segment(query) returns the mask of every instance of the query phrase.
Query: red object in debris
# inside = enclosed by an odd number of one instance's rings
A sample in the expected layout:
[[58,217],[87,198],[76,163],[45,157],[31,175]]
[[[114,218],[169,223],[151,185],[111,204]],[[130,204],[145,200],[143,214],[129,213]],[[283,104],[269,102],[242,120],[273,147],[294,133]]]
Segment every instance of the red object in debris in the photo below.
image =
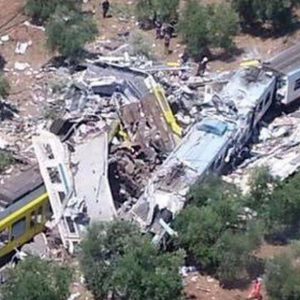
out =
[[261,279],[256,279],[254,282],[253,286],[250,293],[248,297],[248,299],[255,299],[262,300],[261,289],[262,286]]

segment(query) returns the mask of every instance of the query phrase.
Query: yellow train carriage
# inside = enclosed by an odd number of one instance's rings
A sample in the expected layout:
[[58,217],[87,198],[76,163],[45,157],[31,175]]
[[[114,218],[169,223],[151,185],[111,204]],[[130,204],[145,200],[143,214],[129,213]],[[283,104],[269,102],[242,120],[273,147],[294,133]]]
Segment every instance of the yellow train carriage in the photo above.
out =
[[[0,257],[3,257],[32,239],[37,234],[44,230],[46,221],[50,219],[51,213],[48,198],[45,187],[39,177],[39,173],[37,176],[33,176],[33,170],[29,170],[15,181],[10,179],[10,184],[5,184],[0,191],[0,200],[6,199],[7,203],[5,208],[2,204],[2,211],[0,211]],[[8,189],[15,198],[3,197],[5,188],[5,195],[9,194],[7,191]]]
[[51,213],[49,207],[48,196],[43,187],[42,187],[37,190],[29,194],[22,199],[12,205],[4,211],[0,213],[0,257],[1,257],[11,252],[25,243],[29,241],[37,234],[44,230],[46,221],[50,218]]

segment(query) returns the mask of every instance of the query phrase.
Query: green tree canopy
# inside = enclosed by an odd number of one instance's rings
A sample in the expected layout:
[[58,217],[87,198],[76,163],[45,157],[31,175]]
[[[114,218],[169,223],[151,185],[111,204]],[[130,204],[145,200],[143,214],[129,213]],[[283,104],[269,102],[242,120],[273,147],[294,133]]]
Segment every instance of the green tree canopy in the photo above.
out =
[[153,0],[153,3],[154,7],[157,17],[160,21],[168,22],[177,20],[177,12],[179,5],[179,0]]
[[81,266],[86,279],[88,287],[97,299],[103,299],[112,294],[116,299],[149,300],[181,299],[182,291],[182,285],[180,276],[178,270],[182,263],[182,255],[177,253],[173,254],[160,253],[158,249],[153,246],[148,236],[142,236],[138,229],[132,224],[121,221],[116,222],[95,224],[90,229],[86,238],[82,243]]
[[80,6],[80,2],[82,1],[74,0],[50,0],[52,1],[44,0],[27,0],[25,7],[25,13],[31,17],[34,23],[43,23],[49,19],[54,13],[59,6],[63,6],[67,7],[67,9],[71,10],[75,10],[79,8]]
[[292,23],[293,17],[293,10],[300,2],[299,0],[232,0],[233,6],[239,14],[243,22],[247,25],[251,25],[258,22],[265,23],[269,21],[273,24],[274,28],[280,29],[282,27],[288,27]]
[[258,215],[257,217],[265,224],[265,233],[273,235],[295,226],[299,224],[300,204],[300,174],[297,174],[284,182],[280,182],[270,176],[268,169],[264,168],[255,169],[250,178],[250,192],[246,200],[245,205],[256,211]]
[[208,7],[208,11],[209,17],[207,20],[207,26],[209,30],[209,40],[212,47],[227,49],[231,49],[234,45],[233,38],[237,33],[239,20],[238,16],[235,12],[229,5],[223,4],[213,5]]
[[173,21],[177,19],[177,11],[179,4],[179,0],[138,0],[135,7],[136,14],[139,21],[144,21],[153,20],[156,16],[160,21],[167,22]]
[[297,258],[288,254],[283,254],[285,255],[278,256],[268,262],[266,268],[266,275],[265,273],[266,281],[266,289],[268,293],[270,300],[293,300],[300,299],[300,284],[299,286],[300,278],[300,268],[297,262]]
[[144,21],[153,20],[153,19],[155,15],[155,11],[154,7],[153,2],[152,0],[138,0],[135,6],[135,13],[137,17],[138,21]]
[[26,260],[19,263],[15,268],[11,270],[9,280],[1,288],[2,299],[9,300],[66,300],[69,294],[69,288],[71,281],[71,275],[70,270],[65,267],[59,266],[51,262],[46,262],[35,257],[33,258],[26,258]]
[[180,19],[179,26],[179,30],[184,41],[187,45],[187,49],[191,54],[192,56],[196,56],[203,53],[208,47],[209,45],[209,31],[206,25],[206,20],[208,17],[207,11],[204,6],[201,5],[195,1],[189,1]]
[[54,51],[58,50],[61,55],[74,59],[80,56],[81,53],[85,44],[94,40],[98,32],[97,27],[93,20],[89,17],[83,15],[83,14],[76,11],[68,10],[66,6],[62,6],[57,9],[54,15],[52,15],[47,24],[46,28],[47,40],[47,44],[50,50]]
[[233,38],[238,30],[238,18],[236,14],[229,5],[224,4],[205,6],[194,0],[190,0],[187,4],[179,22],[179,30],[185,43],[186,42],[188,51],[194,56],[199,56],[206,52],[209,47],[216,47],[226,49],[230,49],[233,45]]
[[178,233],[178,242],[195,261],[203,268],[208,271],[214,272],[223,283],[230,282],[244,276],[246,272],[246,268],[250,262],[251,256],[251,252],[259,246],[262,239],[260,226],[251,220],[247,220],[246,216],[243,212],[243,197],[234,187],[223,182],[219,179],[214,179],[205,183],[194,186],[191,191],[192,198],[191,203],[186,209],[181,212],[175,220],[174,226]]

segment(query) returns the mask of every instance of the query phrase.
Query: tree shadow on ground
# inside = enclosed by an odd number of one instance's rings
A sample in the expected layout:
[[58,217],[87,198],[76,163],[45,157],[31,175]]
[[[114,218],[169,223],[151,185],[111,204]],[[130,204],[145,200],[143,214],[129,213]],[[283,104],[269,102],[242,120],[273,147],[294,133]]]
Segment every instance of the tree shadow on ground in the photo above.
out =
[[223,62],[229,63],[234,62],[236,58],[244,53],[244,49],[242,48],[235,47],[233,48],[228,50],[224,50],[218,53],[212,53],[211,56],[211,60],[219,60]]
[[246,268],[248,275],[251,280],[256,278],[260,276],[265,273],[265,260],[261,258],[254,256],[252,256],[249,264]]
[[264,39],[274,38],[274,39],[291,35],[299,29],[300,29],[300,21],[296,20],[295,20],[288,26],[282,26],[279,28],[275,28],[269,24],[255,23],[250,26],[242,25],[244,24],[241,25],[242,31],[242,33],[248,34],[252,36],[257,37]]
[[12,120],[15,114],[19,112],[17,108],[10,104],[1,100],[0,101],[0,121],[8,120]]
[[300,239],[300,224],[296,224],[292,226],[287,226],[287,227],[283,229],[267,235],[265,237],[266,242],[271,245],[282,246],[289,244],[291,241]]
[[235,289],[242,290],[248,289],[249,285],[250,284],[252,280],[250,278],[246,277],[243,278],[234,280],[235,281],[223,282],[221,285],[222,288],[227,290],[231,290]]
[[229,289],[227,290],[234,289],[245,290],[249,288],[249,286],[254,279],[264,274],[265,270],[265,262],[262,258],[254,257],[256,256],[251,256],[251,258],[247,266],[246,267],[246,273],[244,277],[240,279],[232,280],[233,281],[224,282],[222,286],[225,289]]

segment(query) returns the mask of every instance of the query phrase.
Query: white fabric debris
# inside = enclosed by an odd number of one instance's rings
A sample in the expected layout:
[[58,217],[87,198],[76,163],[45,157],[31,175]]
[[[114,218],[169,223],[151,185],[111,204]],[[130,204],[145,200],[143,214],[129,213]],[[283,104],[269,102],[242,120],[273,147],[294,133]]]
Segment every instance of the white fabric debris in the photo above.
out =
[[10,36],[8,35],[3,35],[5,36],[1,36],[0,40],[2,41],[0,42],[8,42],[10,40]]
[[24,55],[26,52],[28,47],[32,45],[32,41],[27,41],[29,42],[23,42],[25,43],[18,42],[16,46],[15,53],[18,54]]
[[27,63],[15,62],[14,67],[15,70],[19,71],[23,71],[30,67],[30,64]]

